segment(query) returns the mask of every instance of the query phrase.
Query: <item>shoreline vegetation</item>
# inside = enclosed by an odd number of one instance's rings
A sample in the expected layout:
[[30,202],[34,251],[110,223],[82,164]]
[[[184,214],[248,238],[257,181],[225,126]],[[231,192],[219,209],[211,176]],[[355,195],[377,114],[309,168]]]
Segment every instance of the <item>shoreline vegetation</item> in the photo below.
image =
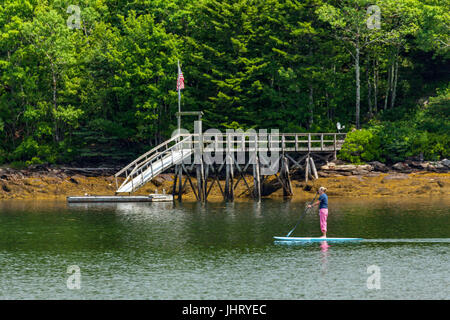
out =
[[[422,0],[316,0],[312,1],[242,0],[189,0],[81,1],[72,5],[65,1],[29,0],[2,0],[0,14],[0,163],[16,167],[43,164],[67,164],[80,167],[128,162],[169,139],[177,128],[178,100],[182,111],[204,111],[202,130],[278,130],[282,133],[315,133],[340,131],[348,134],[340,154],[341,160],[359,164],[371,161],[394,163],[413,157],[433,161],[450,158],[450,140],[449,31],[450,7],[448,1]],[[181,126],[189,132],[195,131],[192,119],[183,117]],[[178,62],[185,81],[183,90],[177,92]]]
[[[450,194],[450,160],[445,159],[440,161],[432,162],[407,161],[388,166],[379,162],[373,162],[361,165],[345,164],[340,161],[330,162],[319,167],[317,180],[304,181],[304,172],[298,171],[291,171],[291,177],[294,194],[291,199],[298,199],[309,198],[321,186],[327,186],[329,196],[348,197],[420,197],[436,195],[440,196]],[[118,168],[74,168],[36,165],[22,170],[0,167],[0,200],[14,199],[19,200],[62,200],[69,196],[92,195],[114,195],[116,189],[114,175]],[[173,184],[173,173],[165,173],[156,177],[135,193],[137,195],[146,195],[152,193],[171,193]],[[263,185],[262,192],[264,198],[283,198],[283,192],[275,176],[270,176]],[[240,183],[235,190],[235,201],[248,201],[252,199],[244,183]],[[222,201],[223,197],[216,183],[209,196],[207,201]],[[197,201],[190,185],[186,184],[183,194],[183,201]],[[247,174],[245,177],[251,188],[253,176]],[[190,177],[195,185],[195,178]],[[220,184],[226,183],[222,179]],[[119,178],[118,183],[123,180]]]

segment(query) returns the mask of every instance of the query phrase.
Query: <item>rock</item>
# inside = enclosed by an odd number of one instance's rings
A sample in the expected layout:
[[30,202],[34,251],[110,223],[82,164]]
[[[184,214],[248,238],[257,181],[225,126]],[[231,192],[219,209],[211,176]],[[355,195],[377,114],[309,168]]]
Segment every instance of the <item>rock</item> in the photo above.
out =
[[334,170],[336,165],[335,163],[331,162],[330,162],[325,165],[319,168],[322,170]]
[[425,163],[421,163],[420,165],[422,169],[428,169],[428,168],[430,164],[427,162],[423,162]]
[[409,179],[409,176],[405,174],[406,175],[400,175],[396,174],[398,175],[389,175],[385,177],[381,180],[381,183],[385,183],[386,181],[393,180],[400,180]]
[[341,173],[343,172],[347,172],[351,174],[363,174],[373,170],[372,166],[368,164],[364,165],[351,165],[347,164],[341,165],[337,165],[331,162],[321,167],[321,170],[337,172]]
[[282,188],[281,184],[278,183],[278,181],[273,182],[275,183],[263,183],[262,185],[261,192],[261,196],[267,196]]
[[40,171],[50,171],[50,170],[46,165],[42,164],[33,164],[28,166],[28,170],[37,172]]
[[430,162],[427,168],[428,171],[437,172],[448,172],[448,167],[447,167],[440,162]]
[[357,168],[359,169],[352,171],[352,174],[355,175],[364,175],[369,173],[369,171],[367,170]]
[[329,177],[330,175],[330,173],[322,172],[324,171],[319,171],[318,174],[320,177]]
[[371,172],[365,175],[367,177],[376,177],[380,176],[381,173],[379,172]]
[[444,159],[440,161],[440,163],[448,168],[450,168],[450,160],[446,159]]
[[369,165],[371,164],[367,164],[365,165],[359,165],[357,169],[359,170],[372,171],[373,171],[373,166]]
[[157,176],[155,177],[151,180],[154,185],[156,186],[160,186],[164,183],[165,179],[164,178],[160,176]]
[[435,166],[436,169],[440,171],[445,170],[446,170],[446,166],[445,166],[440,162],[436,162],[434,166]]
[[368,163],[373,167],[374,172],[375,171],[384,172],[388,172],[389,170],[389,168],[384,164],[378,161],[373,161]]
[[173,176],[170,174],[160,174],[159,176],[166,181],[173,181]]
[[339,171],[352,171],[357,169],[357,166],[355,165],[337,165],[339,166],[335,166],[334,170]]
[[403,169],[408,167],[408,165],[401,162],[397,162],[399,163],[395,163],[392,167],[393,169],[401,171],[402,169],[403,171]]
[[79,184],[79,182],[76,178],[72,177],[70,177],[69,180],[69,182],[76,184]]
[[422,163],[417,161],[412,161],[408,162],[408,165],[411,167],[421,169],[422,167]]
[[335,165],[341,165],[345,164],[345,162],[341,160],[337,159],[338,160],[334,160]]
[[412,172],[412,169],[408,166],[410,165],[400,162],[397,163],[392,166],[393,170],[394,169],[401,172],[408,173]]

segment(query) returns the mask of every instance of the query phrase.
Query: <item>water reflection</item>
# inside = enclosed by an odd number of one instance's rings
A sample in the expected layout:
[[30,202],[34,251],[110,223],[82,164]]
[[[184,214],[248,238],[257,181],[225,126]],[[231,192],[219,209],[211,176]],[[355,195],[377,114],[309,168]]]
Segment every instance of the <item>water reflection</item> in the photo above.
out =
[[80,210],[91,210],[106,211],[113,210],[119,214],[144,213],[156,213],[165,211],[170,210],[174,208],[174,202],[164,202],[144,203],[134,202],[136,203],[128,202],[111,202],[109,203],[67,203],[68,208]]
[[328,250],[330,247],[327,242],[328,241],[324,241],[320,243],[321,253],[321,269],[323,274],[327,273],[328,267],[328,260],[329,252]]
[[327,242],[328,241],[324,241],[320,243],[321,250],[324,254],[325,253],[327,252],[329,247],[330,247]]

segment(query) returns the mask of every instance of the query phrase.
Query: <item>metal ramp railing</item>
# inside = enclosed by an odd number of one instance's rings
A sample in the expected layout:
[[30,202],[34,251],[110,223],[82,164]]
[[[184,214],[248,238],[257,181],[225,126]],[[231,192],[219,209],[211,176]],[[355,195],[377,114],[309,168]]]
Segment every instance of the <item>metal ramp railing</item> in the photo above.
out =
[[[159,145],[142,155],[115,174],[115,180],[117,189],[115,193],[130,193],[135,191],[156,176],[173,165],[180,163],[186,158],[191,156],[193,152],[192,143],[192,135],[182,137],[181,135],[177,135]],[[125,175],[125,179],[119,187],[117,178],[123,175]]]

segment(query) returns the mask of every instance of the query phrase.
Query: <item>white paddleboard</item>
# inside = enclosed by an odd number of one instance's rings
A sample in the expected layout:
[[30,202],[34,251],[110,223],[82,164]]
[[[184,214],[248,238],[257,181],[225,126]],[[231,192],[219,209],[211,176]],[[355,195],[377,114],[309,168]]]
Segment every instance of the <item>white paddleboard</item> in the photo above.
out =
[[274,236],[275,241],[299,241],[310,242],[331,241],[359,241],[364,239],[362,238],[345,238],[329,237],[325,238],[315,237],[288,237]]

